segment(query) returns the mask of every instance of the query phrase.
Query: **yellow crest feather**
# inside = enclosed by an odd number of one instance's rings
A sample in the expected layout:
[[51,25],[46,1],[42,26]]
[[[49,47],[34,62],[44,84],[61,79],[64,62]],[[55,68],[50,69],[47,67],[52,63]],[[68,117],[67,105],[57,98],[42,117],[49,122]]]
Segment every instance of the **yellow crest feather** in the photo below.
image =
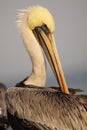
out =
[[25,19],[26,17],[26,22],[29,28],[32,30],[36,27],[39,26],[43,26],[41,25],[46,24],[50,31],[53,32],[54,32],[54,27],[55,29],[54,22],[53,18],[49,11],[45,8],[40,6],[35,6],[30,8],[29,8],[25,10],[21,10],[18,14],[18,22],[17,20],[18,24],[21,24]]

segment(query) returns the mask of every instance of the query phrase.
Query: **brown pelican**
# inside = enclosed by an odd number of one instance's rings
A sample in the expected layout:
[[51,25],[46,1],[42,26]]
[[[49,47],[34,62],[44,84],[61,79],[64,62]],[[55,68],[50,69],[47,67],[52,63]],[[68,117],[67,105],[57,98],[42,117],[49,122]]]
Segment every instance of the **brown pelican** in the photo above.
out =
[[5,85],[1,83],[0,84],[0,130],[7,130],[7,129],[9,125],[8,126],[7,113],[6,108],[5,97],[5,93],[7,89]]
[[[6,103],[7,107],[8,117],[10,124],[14,130],[87,130],[87,95],[73,95],[69,94],[69,93],[62,69],[57,51],[53,34],[54,32],[54,23],[53,18],[47,9],[44,8],[39,6],[37,6],[24,10],[19,13],[18,20],[18,26],[20,30],[26,48],[30,56],[32,61],[32,65],[34,66],[33,71],[31,75],[28,79],[24,81],[25,85],[30,83],[25,89],[23,86],[19,87],[13,87],[8,89],[6,93]],[[42,55],[40,46],[42,47],[44,51],[52,69],[61,89],[62,92],[61,92],[54,88],[56,87],[50,88],[39,86],[43,83],[40,82],[43,81],[45,76],[42,79],[42,76],[38,74],[40,69],[41,70],[40,74],[43,74],[43,69],[39,68],[39,64],[43,63],[41,59]]]

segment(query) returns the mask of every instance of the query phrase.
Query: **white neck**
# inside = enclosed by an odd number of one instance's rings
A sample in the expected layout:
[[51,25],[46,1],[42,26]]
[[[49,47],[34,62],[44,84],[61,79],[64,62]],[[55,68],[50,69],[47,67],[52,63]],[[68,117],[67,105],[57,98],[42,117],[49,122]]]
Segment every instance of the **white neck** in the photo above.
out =
[[22,24],[20,27],[21,35],[22,33],[23,40],[25,44],[25,46],[31,58],[33,69],[32,67],[32,72],[28,79],[24,82],[26,85],[32,84],[33,85],[38,86],[42,86],[42,88],[45,84],[46,80],[46,66],[43,54],[41,48],[39,44],[35,38],[32,32],[27,26],[28,25]]

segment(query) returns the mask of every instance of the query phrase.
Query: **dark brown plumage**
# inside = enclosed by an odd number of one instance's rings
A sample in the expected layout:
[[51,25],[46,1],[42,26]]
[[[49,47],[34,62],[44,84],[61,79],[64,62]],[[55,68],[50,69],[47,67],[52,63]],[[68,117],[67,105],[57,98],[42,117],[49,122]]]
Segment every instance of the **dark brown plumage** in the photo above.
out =
[[8,126],[9,126],[7,118],[7,113],[5,99],[5,93],[7,89],[5,85],[1,83],[0,84],[0,130],[7,130]]
[[84,95],[84,98],[81,98],[81,96],[64,94],[63,93],[51,88],[44,88],[34,87],[30,86],[30,88],[11,88],[7,90],[6,99],[8,100],[6,100],[8,108],[8,115],[9,121],[11,125],[14,130],[32,130],[36,129],[41,130],[81,130],[86,130],[87,128],[87,96]]

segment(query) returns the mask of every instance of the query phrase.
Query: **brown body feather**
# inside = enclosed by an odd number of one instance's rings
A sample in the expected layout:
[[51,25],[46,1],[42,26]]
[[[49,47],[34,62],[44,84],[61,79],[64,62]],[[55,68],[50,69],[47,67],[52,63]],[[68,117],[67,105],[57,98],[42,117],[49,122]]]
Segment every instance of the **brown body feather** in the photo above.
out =
[[0,84],[0,130],[7,130],[8,126],[7,113],[5,99],[5,93],[7,89],[5,85],[1,83]]
[[[81,96],[71,95],[64,94],[54,89],[50,88],[36,88],[33,86],[34,87],[26,88],[11,88],[7,90],[6,99],[7,106],[8,112],[8,116],[10,123],[13,128],[13,129],[20,130],[18,129],[25,130],[31,130],[35,129],[42,130],[86,130],[87,128],[87,107],[86,105],[87,101],[87,97],[85,100],[85,96],[81,100]],[[84,99],[85,103],[83,101]]]

